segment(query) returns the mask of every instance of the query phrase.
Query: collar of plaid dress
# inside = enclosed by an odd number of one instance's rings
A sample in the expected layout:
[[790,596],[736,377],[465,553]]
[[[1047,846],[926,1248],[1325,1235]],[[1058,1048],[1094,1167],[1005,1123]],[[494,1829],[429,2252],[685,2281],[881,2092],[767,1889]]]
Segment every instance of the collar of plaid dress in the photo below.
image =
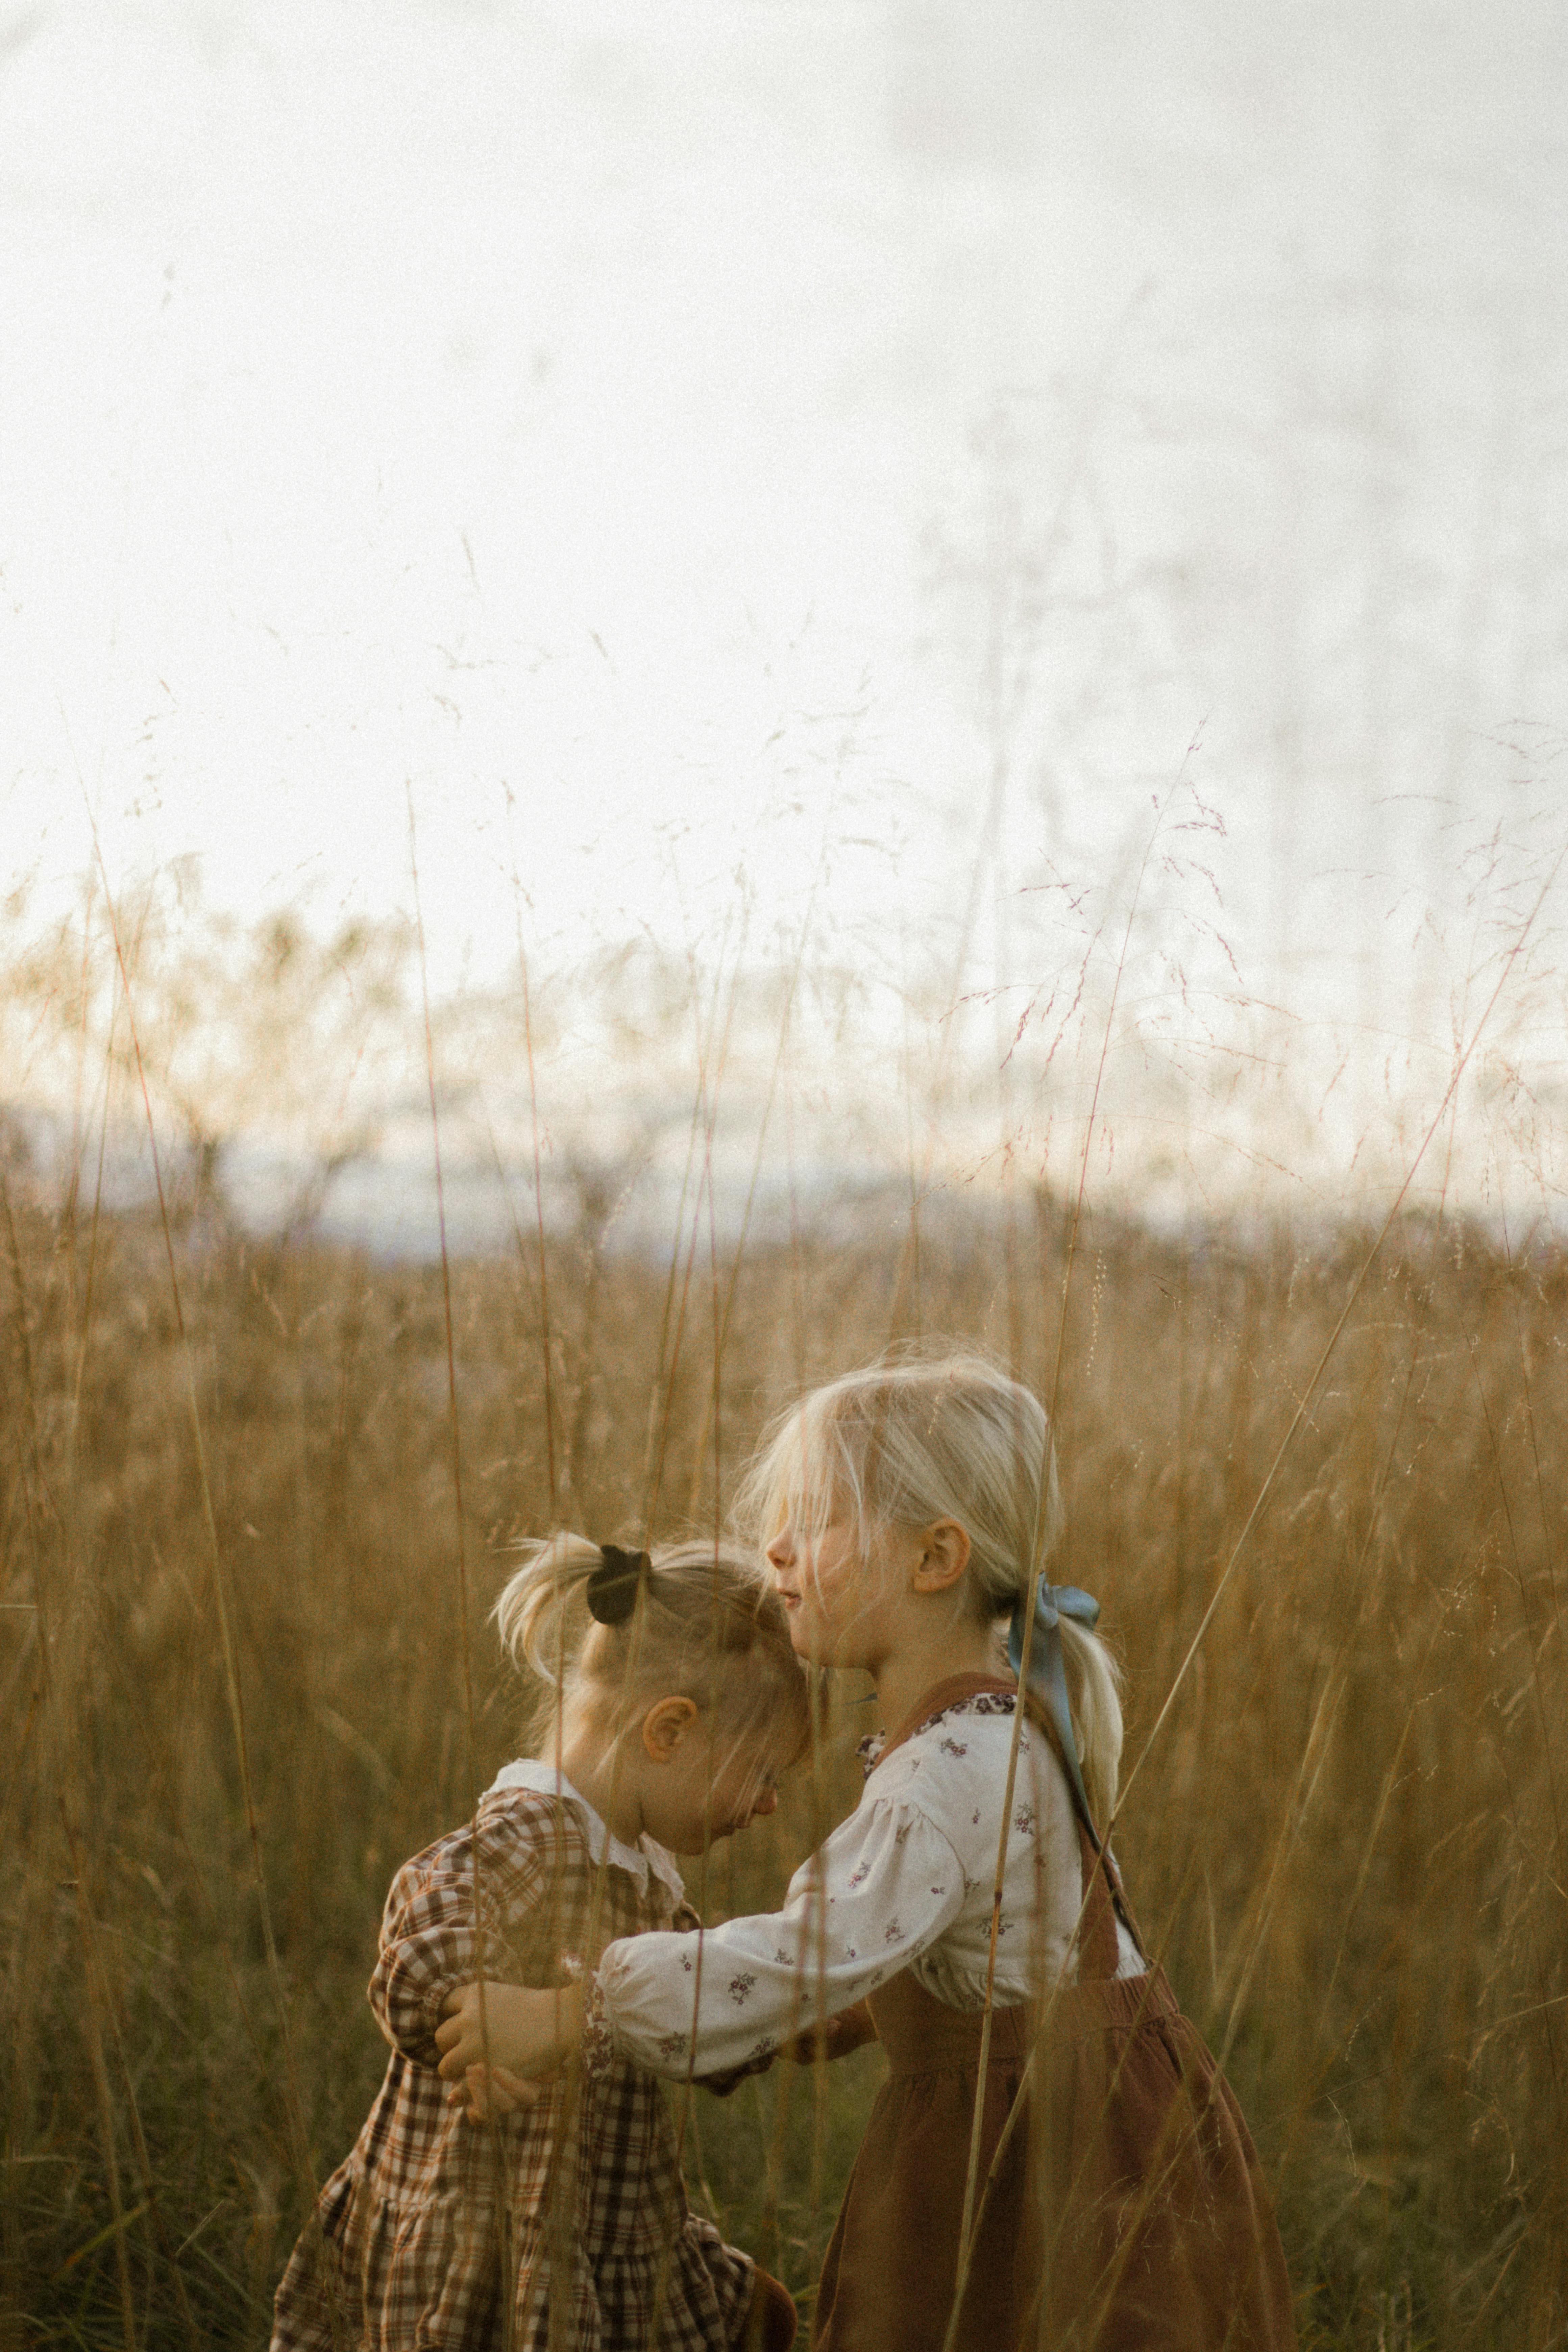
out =
[[632,1551],[614,1546],[602,1546],[600,1563],[588,1575],[585,1598],[590,1613],[599,1623],[614,1626],[625,1622],[632,1614],[644,1578],[652,1572],[651,1558],[647,1551]]
[[[1100,1603],[1089,1593],[1076,1587],[1056,1587],[1042,1580],[1037,1589],[1034,1634],[1030,1644],[1029,1687],[1045,1707],[1057,1732],[1075,1807],[1098,1853],[1100,1842],[1089,1806],[1073,1729],[1058,1622],[1064,1616],[1091,1629],[1100,1616]],[[1027,1594],[1021,1594],[1012,1609],[1006,1652],[1015,1674],[1021,1672]]]

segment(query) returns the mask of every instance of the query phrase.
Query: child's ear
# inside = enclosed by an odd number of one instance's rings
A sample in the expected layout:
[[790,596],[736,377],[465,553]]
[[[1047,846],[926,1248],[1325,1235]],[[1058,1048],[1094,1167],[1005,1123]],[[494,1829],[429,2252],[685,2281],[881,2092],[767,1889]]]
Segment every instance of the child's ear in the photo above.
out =
[[916,1591],[935,1592],[950,1589],[961,1580],[968,1565],[972,1549],[968,1534],[959,1522],[950,1518],[937,1521],[924,1530],[921,1538],[921,1553],[912,1579]]
[[645,1717],[641,1728],[641,1739],[647,1755],[656,1763],[668,1762],[697,1717],[699,1710],[689,1696],[671,1696],[657,1702]]

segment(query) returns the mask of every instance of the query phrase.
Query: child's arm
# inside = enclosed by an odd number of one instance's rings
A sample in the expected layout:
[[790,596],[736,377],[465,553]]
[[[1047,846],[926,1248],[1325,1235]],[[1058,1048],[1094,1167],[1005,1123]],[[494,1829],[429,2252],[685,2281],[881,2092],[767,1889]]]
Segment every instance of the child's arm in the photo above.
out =
[[[454,1990],[445,2003],[447,2014],[434,2039],[442,2054],[438,2072],[454,2085],[449,2095],[454,2104],[466,2104],[474,2120],[521,2110],[548,2095],[530,2075],[547,2075],[555,2071],[582,2039],[583,1993],[575,1987],[550,1994],[500,1982],[473,1983]],[[780,2053],[799,2064],[836,2061],[877,2037],[868,2006],[862,2000],[798,2037]],[[749,2075],[764,2071],[773,2061],[771,2056],[696,2079],[717,2096],[727,2096]],[[540,2034],[547,2013],[542,2003],[552,2004],[553,2039],[542,2054]]]
[[[783,1912],[731,1921],[705,1932],[700,1954],[690,1936],[654,1932],[609,1945],[587,1987],[588,1999],[521,1992],[509,2011],[506,2063],[520,2075],[545,2074],[584,2038],[590,2065],[614,2049],[658,2073],[679,2079],[692,2067],[699,2078],[752,2065],[795,2044],[804,2029],[814,2056],[816,2034],[933,1944],[962,1910],[967,1894],[964,1871],[953,1845],[920,1809],[903,1801],[863,1804],[793,1881]],[[441,2073],[455,2082],[479,2059],[471,2012],[465,2031],[442,2039]],[[832,2050],[855,2046],[866,2034],[857,2022],[825,2044]]]
[[[814,2051],[816,2035],[926,1952],[963,1913],[969,1886],[961,1859],[948,1837],[904,1790],[872,1788],[855,1814],[834,1832],[793,1881],[779,1913],[731,1920],[705,1934],[700,1969],[681,1939],[654,1934],[611,1944],[599,1961],[595,1982],[605,2033],[623,2053],[657,2073],[678,2076],[690,2064],[700,2077],[796,2045],[803,2032]],[[826,2043],[829,2049],[854,2045],[865,2030],[849,2025]]]
[[[542,1871],[537,1843],[521,1835],[509,1810],[497,1810],[437,1841],[396,1874],[384,1915],[377,1963],[368,1990],[371,2004],[387,2042],[416,2063],[435,2070],[441,2059],[437,2035],[449,1995],[479,1977],[500,1978],[506,1967],[510,1928],[536,1902]],[[497,1983],[498,1994],[516,1989]]]
[[[582,2027],[582,1996],[567,1988],[549,1997],[554,2004],[554,2048],[541,2060],[537,2032],[542,2012],[531,1990],[500,1982],[470,1983],[456,1989],[445,2000],[445,2017],[434,2038],[441,2053],[440,2073],[455,2085],[449,2096],[456,2105],[466,2101],[475,2120],[531,2105],[544,2095],[521,2069],[542,2074],[553,2072],[578,2042]],[[859,2002],[788,2044],[780,2053],[801,2064],[837,2059],[877,2036],[867,2004]],[[695,2077],[701,2086],[721,2098],[730,2095],[742,2081],[772,2066],[772,2053],[728,2070]],[[676,1914],[678,1934],[700,1932],[700,1921],[687,1905]]]
[[[862,2000],[784,2046],[778,2053],[758,2057],[726,2071],[696,2074],[695,2081],[710,2095],[723,2099],[731,2095],[742,2081],[771,2069],[776,2055],[798,2064],[810,2064],[820,2059],[834,2061],[876,2038],[876,2029],[867,2004]],[[674,1932],[701,1932],[702,1923],[699,1915],[689,1903],[679,1906],[670,1925]]]

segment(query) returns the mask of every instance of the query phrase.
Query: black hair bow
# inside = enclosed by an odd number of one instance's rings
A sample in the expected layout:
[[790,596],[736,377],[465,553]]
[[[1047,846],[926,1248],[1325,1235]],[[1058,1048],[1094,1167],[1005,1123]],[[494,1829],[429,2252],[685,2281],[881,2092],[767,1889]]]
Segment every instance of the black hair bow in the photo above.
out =
[[600,1623],[614,1626],[625,1622],[632,1614],[644,1577],[651,1573],[652,1561],[647,1551],[633,1551],[608,1545],[601,1547],[600,1564],[589,1573],[586,1585],[586,1601],[591,1615]]

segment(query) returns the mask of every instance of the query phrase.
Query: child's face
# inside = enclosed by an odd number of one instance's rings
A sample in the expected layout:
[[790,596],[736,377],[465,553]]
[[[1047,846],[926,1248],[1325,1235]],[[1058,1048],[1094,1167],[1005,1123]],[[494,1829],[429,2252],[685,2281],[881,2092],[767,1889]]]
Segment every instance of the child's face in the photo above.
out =
[[693,1717],[652,1769],[642,1773],[642,1825],[659,1843],[676,1853],[690,1855],[776,1811],[778,1777],[796,1760],[799,1748],[774,1740],[737,1746],[733,1738],[711,1736],[700,1717]]
[[887,1649],[889,1630],[886,1621],[894,1587],[878,1545],[870,1545],[868,1559],[848,1507],[836,1499],[825,1521],[805,1530],[788,1518],[766,1547],[766,1555],[789,1622],[792,1642],[796,1653],[817,1665],[875,1667]]

